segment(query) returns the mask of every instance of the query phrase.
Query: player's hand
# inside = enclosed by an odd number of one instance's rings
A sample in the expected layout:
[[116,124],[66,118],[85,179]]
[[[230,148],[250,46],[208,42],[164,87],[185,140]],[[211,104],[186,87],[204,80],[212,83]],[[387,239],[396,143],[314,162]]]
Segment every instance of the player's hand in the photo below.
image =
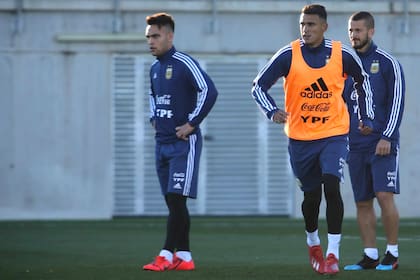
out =
[[359,124],[359,129],[362,135],[369,135],[373,130],[373,126],[371,122],[366,124],[362,121],[360,121]]
[[389,155],[391,150],[391,142],[384,139],[380,139],[376,146],[375,155],[384,156]]
[[176,136],[181,139],[186,141],[188,140],[188,136],[193,132],[194,128],[195,127],[191,126],[188,122],[184,124],[184,125],[176,127]]
[[275,112],[272,118],[273,122],[278,123],[286,123],[287,119],[289,114],[286,112],[282,110],[279,110]]

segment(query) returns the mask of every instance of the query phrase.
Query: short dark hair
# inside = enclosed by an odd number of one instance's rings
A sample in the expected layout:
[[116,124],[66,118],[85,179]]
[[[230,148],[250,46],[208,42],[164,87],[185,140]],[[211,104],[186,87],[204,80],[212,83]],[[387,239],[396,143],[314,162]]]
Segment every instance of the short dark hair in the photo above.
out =
[[370,29],[374,28],[375,24],[374,22],[374,18],[372,14],[368,12],[364,11],[359,11],[361,12],[357,12],[351,15],[350,18],[351,21],[355,21],[364,20],[366,24],[366,26]]
[[162,12],[160,13],[156,13],[152,15],[147,16],[146,19],[146,23],[149,25],[157,25],[159,29],[163,26],[166,26],[170,28],[173,33],[175,30],[175,23],[173,18],[170,14]]
[[311,14],[318,15],[318,16],[326,21],[327,19],[327,13],[325,7],[321,5],[317,4],[311,4],[303,7],[301,11],[302,14]]

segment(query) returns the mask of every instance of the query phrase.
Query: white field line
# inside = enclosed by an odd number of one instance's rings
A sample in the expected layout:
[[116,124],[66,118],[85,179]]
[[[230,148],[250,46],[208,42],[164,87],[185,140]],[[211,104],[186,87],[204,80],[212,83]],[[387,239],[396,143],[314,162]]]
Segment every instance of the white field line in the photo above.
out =
[[[400,237],[399,236],[398,241],[403,241],[414,242],[412,241],[420,242],[420,236],[414,236],[412,237]],[[342,237],[342,239],[360,239],[360,236],[347,235],[343,234]],[[386,240],[386,238],[384,237],[379,236],[378,235],[377,240]]]

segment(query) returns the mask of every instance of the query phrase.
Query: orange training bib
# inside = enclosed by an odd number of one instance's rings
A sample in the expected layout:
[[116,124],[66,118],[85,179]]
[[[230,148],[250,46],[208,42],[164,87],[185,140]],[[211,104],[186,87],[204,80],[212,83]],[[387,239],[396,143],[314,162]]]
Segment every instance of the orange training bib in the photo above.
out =
[[333,41],[331,56],[329,60],[324,67],[318,68],[311,68],[304,60],[301,50],[299,40],[291,42],[292,50],[292,58],[291,67],[288,75],[284,79],[285,101],[285,111],[289,113],[289,117],[285,127],[285,133],[290,138],[298,140],[315,140],[333,136],[347,134],[349,130],[349,117],[346,105],[342,97],[345,79],[343,75],[342,54],[341,43],[337,41]]

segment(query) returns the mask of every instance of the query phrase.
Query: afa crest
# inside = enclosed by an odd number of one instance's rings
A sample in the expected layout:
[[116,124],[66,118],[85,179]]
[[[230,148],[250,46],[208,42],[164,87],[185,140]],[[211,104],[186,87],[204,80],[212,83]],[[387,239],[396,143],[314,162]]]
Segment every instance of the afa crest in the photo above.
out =
[[328,64],[330,60],[330,56],[326,56],[325,60],[325,64]]
[[379,61],[377,60],[373,60],[370,68],[370,72],[373,74],[375,74],[379,72],[380,65],[379,67]]
[[170,79],[172,78],[173,70],[172,65],[168,65],[167,70],[166,68],[165,78],[169,80]]

